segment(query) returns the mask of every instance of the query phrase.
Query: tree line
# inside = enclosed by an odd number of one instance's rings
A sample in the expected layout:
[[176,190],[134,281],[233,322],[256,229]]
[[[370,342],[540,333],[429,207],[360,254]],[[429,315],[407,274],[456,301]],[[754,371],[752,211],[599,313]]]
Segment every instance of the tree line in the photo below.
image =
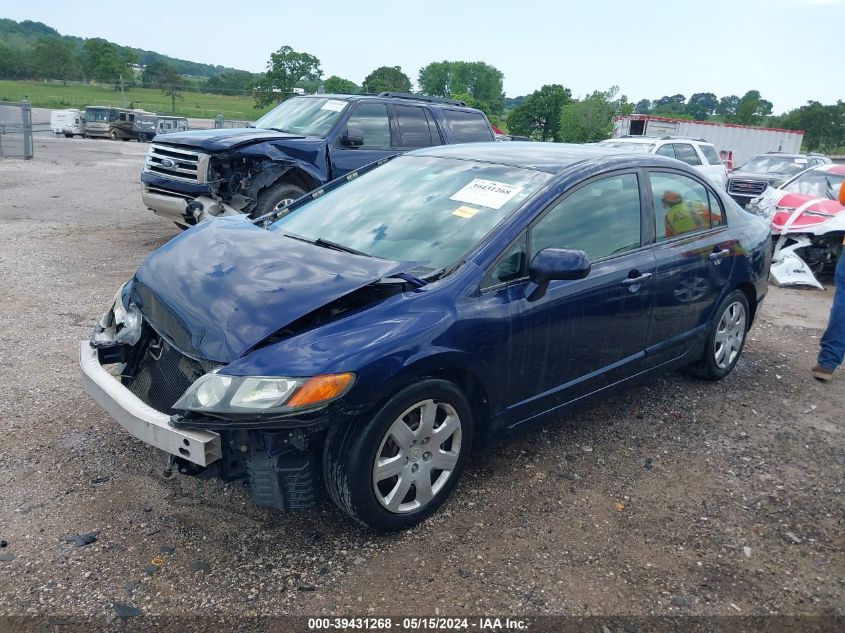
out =
[[[31,78],[76,81],[94,79],[86,65],[86,57],[90,57],[90,53],[83,50],[85,42],[83,38],[60,34],[57,30],[42,23],[26,20],[20,22],[0,17],[0,77],[27,79]],[[229,68],[169,57],[153,51],[123,46],[107,42],[118,57],[144,66],[157,61],[167,63],[179,74],[202,78],[208,77],[233,70]],[[49,64],[49,56],[44,55],[45,50],[58,52],[57,65]],[[58,40],[65,45],[61,48],[55,45]],[[32,56],[37,46],[41,50]]]
[[[834,150],[845,145],[845,101],[827,106],[816,101],[778,116],[772,114],[773,105],[756,90],[748,90],[743,96],[731,95],[719,97],[713,92],[695,93],[687,99],[684,94],[665,95],[654,100],[642,99],[633,104],[616,86],[594,91],[580,99],[574,98],[570,89],[560,84],[547,84],[528,95],[507,99],[503,90],[503,72],[485,62],[445,61],[433,62],[421,68],[416,79],[420,94],[458,99],[485,112],[493,124],[513,134],[543,141],[592,142],[610,137],[615,115],[640,114],[805,130],[805,144],[809,150]],[[257,109],[276,103],[298,92],[355,93],[412,92],[413,80],[398,66],[380,66],[369,73],[360,83],[334,75],[324,78],[319,58],[284,45],[270,55],[264,74],[228,69],[206,79],[185,76],[176,65],[159,56],[146,65],[139,77],[127,66],[140,60],[135,49],[119,46],[98,37],[76,42],[39,23],[30,23],[37,37],[28,52],[0,43],[0,76],[46,79],[96,81],[124,89],[139,85],[158,88],[175,103],[190,85],[208,93],[252,95]]]

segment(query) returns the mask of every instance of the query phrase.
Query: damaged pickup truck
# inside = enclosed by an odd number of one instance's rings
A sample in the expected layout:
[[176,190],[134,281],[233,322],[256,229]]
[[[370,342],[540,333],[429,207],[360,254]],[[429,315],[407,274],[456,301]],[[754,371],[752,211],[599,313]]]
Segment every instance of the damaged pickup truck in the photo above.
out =
[[[733,370],[768,282],[770,232],[764,221],[744,211],[693,167],[661,156],[574,145],[511,142],[466,144],[418,150],[343,177],[285,207],[252,220],[243,215],[210,219],[177,236],[148,257],[119,292],[89,339],[79,343],[82,377],[86,390],[128,433],[169,454],[169,466],[184,474],[247,480],[256,503],[291,511],[313,505],[321,488],[352,518],[380,532],[407,528],[425,519],[445,501],[464,470],[473,444],[486,444],[541,420],[560,417],[583,400],[658,372],[690,364],[700,377],[718,381]],[[661,203],[671,194],[684,200],[667,211]]]
[[256,217],[288,204],[304,194],[365,165],[408,150],[445,144],[495,140],[494,132],[484,114],[460,101],[415,95],[385,92],[378,95],[319,95],[295,97],[285,101],[247,128],[206,130],[158,135],[150,146],[141,177],[144,187],[141,199],[148,208],[184,227],[213,216],[245,214]]

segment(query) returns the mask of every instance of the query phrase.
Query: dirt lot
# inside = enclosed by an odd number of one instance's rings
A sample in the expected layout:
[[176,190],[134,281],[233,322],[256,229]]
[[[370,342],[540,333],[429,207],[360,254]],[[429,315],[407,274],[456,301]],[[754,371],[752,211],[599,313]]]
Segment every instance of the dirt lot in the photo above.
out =
[[[84,394],[77,373],[77,343],[144,257],[179,231],[141,206],[139,176],[145,144],[39,138],[34,161],[0,161],[0,433],[0,615],[37,614],[115,618],[115,601],[151,614],[223,616],[275,614],[457,614],[680,615],[845,615],[845,514],[843,506],[845,374],[829,384],[816,383],[809,375],[831,300],[830,292],[771,290],[735,373],[715,385],[673,374],[607,400],[586,411],[479,454],[445,511],[411,532],[380,538],[352,526],[327,501],[314,511],[290,516],[255,507],[243,487],[163,475],[164,456],[130,437]],[[96,543],[76,548],[62,537],[97,531]]]

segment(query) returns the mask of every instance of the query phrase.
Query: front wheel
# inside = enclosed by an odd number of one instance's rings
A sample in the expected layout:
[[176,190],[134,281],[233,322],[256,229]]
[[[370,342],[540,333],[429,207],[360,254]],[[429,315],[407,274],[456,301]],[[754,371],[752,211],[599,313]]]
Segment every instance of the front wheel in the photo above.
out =
[[111,140],[117,140],[118,137],[117,134],[116,130],[111,130],[109,134]]
[[255,218],[262,216],[272,211],[276,211],[286,206],[306,193],[304,189],[290,182],[278,182],[265,189],[259,194],[255,207],[250,214],[250,217]]
[[742,291],[733,290],[720,305],[705,344],[705,348],[701,358],[696,364],[692,366],[693,373],[702,378],[715,381],[720,380],[729,374],[735,366],[741,354],[745,342],[750,320],[750,313],[747,297]]
[[326,438],[323,463],[325,483],[332,500],[353,519],[378,532],[388,532],[409,528],[423,521],[441,506],[454,488],[466,465],[472,442],[473,420],[470,406],[462,392],[453,384],[445,380],[425,379],[402,390],[383,405],[373,418],[331,429]]

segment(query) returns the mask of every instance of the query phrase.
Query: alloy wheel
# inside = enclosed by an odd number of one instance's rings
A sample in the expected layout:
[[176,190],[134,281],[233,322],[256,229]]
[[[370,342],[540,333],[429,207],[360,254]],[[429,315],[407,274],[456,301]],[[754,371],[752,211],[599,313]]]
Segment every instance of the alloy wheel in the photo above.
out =
[[720,369],[726,369],[735,361],[741,349],[746,333],[746,310],[742,303],[735,301],[727,306],[720,319],[714,338],[714,358],[716,366]]
[[432,501],[442,489],[455,470],[461,452],[462,424],[456,410],[448,403],[430,399],[416,403],[404,411],[389,427],[377,451],[372,472],[372,482],[375,495],[381,505],[389,511],[395,513],[406,513],[420,509]]

